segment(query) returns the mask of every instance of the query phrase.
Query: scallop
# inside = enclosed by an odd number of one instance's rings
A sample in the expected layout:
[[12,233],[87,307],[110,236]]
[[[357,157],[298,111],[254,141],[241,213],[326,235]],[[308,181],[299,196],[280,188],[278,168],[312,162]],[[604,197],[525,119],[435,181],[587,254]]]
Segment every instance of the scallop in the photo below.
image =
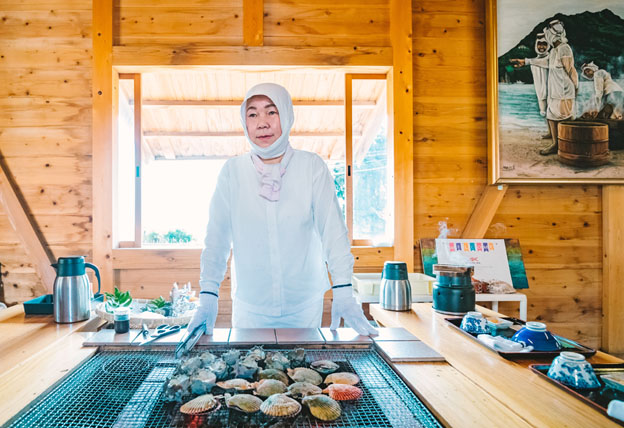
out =
[[244,413],[253,413],[259,410],[262,403],[261,399],[253,395],[249,394],[241,394],[231,395],[226,392],[225,396],[225,402],[227,407],[233,409],[240,411]]
[[197,397],[184,404],[180,408],[180,412],[189,415],[195,415],[208,412],[215,410],[220,407],[219,401],[211,394],[206,394]]
[[267,398],[260,407],[260,410],[265,414],[269,416],[286,418],[296,416],[301,410],[301,404],[284,394],[274,394]]
[[288,394],[295,398],[299,398],[304,397],[308,395],[317,395],[322,393],[321,388],[315,385],[308,382],[295,382],[288,387]]
[[264,397],[268,397],[274,394],[284,393],[287,389],[286,385],[282,382],[278,380],[272,379],[263,379],[255,384],[255,394]]
[[258,373],[258,377],[261,381],[261,379],[275,379],[280,381],[287,385],[290,383],[288,376],[284,372],[280,370],[274,369],[267,369],[265,370],[260,370]]
[[363,390],[358,387],[346,384],[337,384],[335,383],[330,385],[325,389],[321,392],[328,394],[330,398],[339,401],[355,400],[360,398],[363,394]]
[[318,360],[311,363],[310,366],[311,368],[324,375],[330,374],[337,371],[339,368],[338,364],[330,360]]
[[327,384],[339,384],[356,385],[360,380],[356,374],[348,372],[338,372],[330,374],[326,377],[324,383]]
[[299,367],[294,369],[288,369],[287,371],[288,375],[293,381],[298,382],[307,382],[311,383],[315,385],[320,385],[322,382],[322,377],[317,372],[313,370],[308,368]]
[[324,421],[333,421],[339,418],[341,414],[341,408],[338,402],[331,398],[325,395],[311,395],[303,398],[302,403],[308,407],[312,415],[317,418]]
[[216,385],[226,390],[237,390],[241,391],[250,390],[254,388],[254,384],[251,383],[244,379],[240,379],[236,378],[237,379],[226,380],[228,381],[217,382]]
[[204,369],[198,369],[191,377],[191,390],[193,394],[206,394],[215,386],[216,380],[216,375],[212,371]]

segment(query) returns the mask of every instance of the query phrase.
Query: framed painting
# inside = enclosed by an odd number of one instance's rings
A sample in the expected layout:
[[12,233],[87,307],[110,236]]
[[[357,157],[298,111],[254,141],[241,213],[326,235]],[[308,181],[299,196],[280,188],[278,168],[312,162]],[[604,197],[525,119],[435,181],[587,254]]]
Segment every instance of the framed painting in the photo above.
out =
[[549,0],[486,0],[486,22],[489,182],[493,184],[504,183],[624,183],[624,2],[620,0]]

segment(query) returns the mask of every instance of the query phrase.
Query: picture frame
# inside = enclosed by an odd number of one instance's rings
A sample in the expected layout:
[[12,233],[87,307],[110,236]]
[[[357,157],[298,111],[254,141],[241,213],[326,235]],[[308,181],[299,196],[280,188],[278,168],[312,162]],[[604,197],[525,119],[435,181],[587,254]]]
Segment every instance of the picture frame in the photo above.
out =
[[[624,87],[624,34],[624,4],[619,0],[598,0],[591,2],[580,0],[549,2],[534,0],[519,2],[512,0],[486,0],[486,19],[488,179],[489,184],[518,183],[592,183],[607,184],[624,183],[624,92],[618,91]],[[599,92],[597,82],[602,82],[604,88]],[[547,47],[546,55],[542,52],[545,43]],[[552,138],[553,124],[556,137]],[[612,90],[607,94],[608,84]]]

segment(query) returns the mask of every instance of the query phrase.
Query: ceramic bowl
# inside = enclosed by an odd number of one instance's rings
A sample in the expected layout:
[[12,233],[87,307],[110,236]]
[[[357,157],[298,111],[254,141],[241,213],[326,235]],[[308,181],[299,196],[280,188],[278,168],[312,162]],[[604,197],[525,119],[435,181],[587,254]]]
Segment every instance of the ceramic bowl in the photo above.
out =
[[489,330],[487,321],[480,312],[471,311],[464,316],[460,325],[460,328],[470,333],[479,334],[485,334],[489,333]]
[[559,356],[554,359],[547,374],[551,378],[561,383],[576,389],[590,389],[599,388],[601,385],[593,370],[591,364],[586,361],[584,356],[580,354],[572,352],[562,352]]
[[511,340],[522,343],[526,346],[532,346],[535,351],[549,352],[550,351],[557,351],[561,349],[561,346],[555,337],[550,332],[546,330],[546,324],[538,322],[527,322],[526,325],[512,336]]

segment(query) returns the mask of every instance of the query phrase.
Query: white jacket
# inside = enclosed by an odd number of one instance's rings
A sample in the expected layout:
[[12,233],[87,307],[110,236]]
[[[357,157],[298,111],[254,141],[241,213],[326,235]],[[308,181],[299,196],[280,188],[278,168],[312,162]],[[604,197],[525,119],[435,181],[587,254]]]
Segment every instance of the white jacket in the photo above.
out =
[[254,313],[275,316],[295,313],[313,302],[318,302],[329,287],[327,268],[335,285],[350,283],[354,263],[344,219],[336,197],[333,178],[323,160],[314,153],[295,150],[283,177],[279,201],[271,202],[259,196],[260,179],[249,153],[228,160],[223,167],[210,205],[210,215],[201,262],[200,284],[202,291],[217,292],[226,270],[227,259],[231,248],[233,253],[232,274],[232,299],[237,299],[237,305]]

